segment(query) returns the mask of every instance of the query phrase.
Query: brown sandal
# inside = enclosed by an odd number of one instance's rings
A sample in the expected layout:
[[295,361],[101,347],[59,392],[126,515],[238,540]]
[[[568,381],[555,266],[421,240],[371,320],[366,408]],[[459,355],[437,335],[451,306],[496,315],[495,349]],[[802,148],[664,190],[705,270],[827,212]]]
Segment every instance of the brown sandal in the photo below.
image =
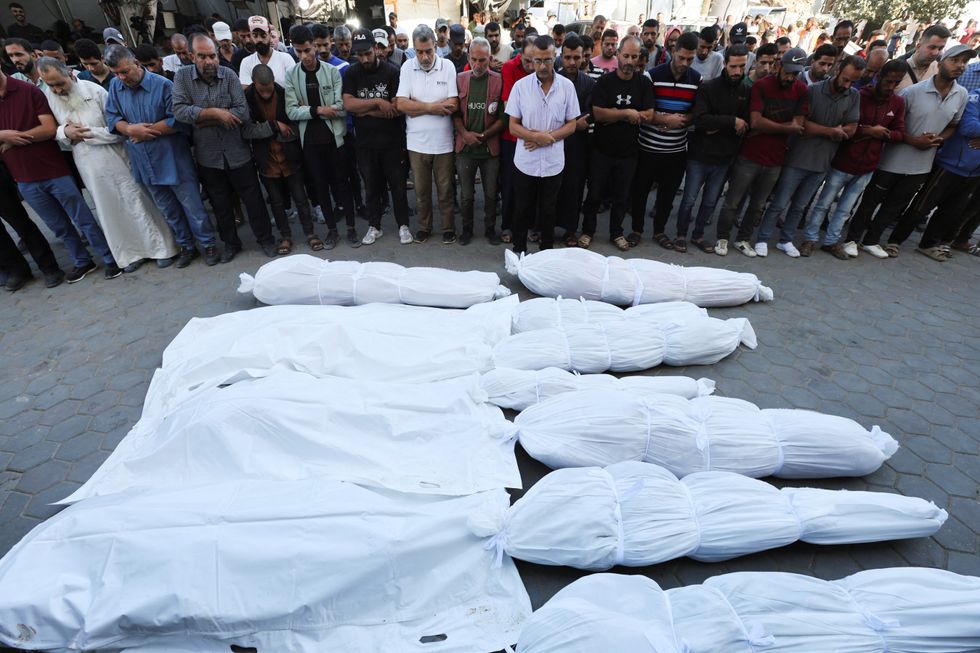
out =
[[277,255],[287,255],[291,253],[292,248],[292,244],[290,239],[286,238],[282,238],[279,242],[277,249]]
[[313,234],[307,237],[308,244],[313,251],[320,251],[324,249],[324,245],[317,235]]
[[677,238],[673,244],[673,249],[678,252],[683,253],[687,253],[687,241],[683,238]]
[[674,244],[665,233],[662,233],[653,235],[653,240],[659,245],[665,249],[672,250],[674,249]]
[[697,247],[705,253],[715,253],[715,249],[714,246],[706,243],[703,238],[690,241],[693,245]]

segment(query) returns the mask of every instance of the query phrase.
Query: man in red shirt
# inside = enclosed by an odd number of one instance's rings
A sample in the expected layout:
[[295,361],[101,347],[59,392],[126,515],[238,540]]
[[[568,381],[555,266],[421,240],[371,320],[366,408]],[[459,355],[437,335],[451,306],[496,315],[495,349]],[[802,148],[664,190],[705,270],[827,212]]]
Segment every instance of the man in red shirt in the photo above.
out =
[[[502,206],[501,211],[501,241],[505,243],[512,243],[512,221],[514,202],[513,179],[514,161],[517,139],[510,132],[506,125],[501,135],[500,152],[500,178]],[[501,67],[502,87],[502,92],[501,96],[505,106],[512,90],[517,81],[534,71],[532,60],[533,43],[534,39],[530,38],[526,40],[519,56],[512,58]]]
[[121,269],[116,265],[102,231],[73,180],[64,158],[54,139],[57,129],[57,124],[42,91],[31,84],[8,77],[0,71],[0,152],[15,181],[22,196],[57,237],[63,241],[72,257],[75,267],[66,274],[65,279],[69,284],[79,281],[97,267],[76,230],[76,224],[105,263],[105,278],[110,279],[122,274]]
[[765,242],[754,248],[749,239],[762,215],[765,203],[778,180],[787,149],[789,136],[803,134],[804,118],[808,112],[806,84],[799,79],[807,55],[800,48],[792,48],[785,53],[777,64],[773,74],[759,80],[752,86],[750,101],[750,131],[733,166],[729,181],[729,188],[719,218],[716,239],[729,239],[733,223],[744,198],[750,194],[749,206],[739,227],[734,246],[740,252],[750,257],[768,254]]

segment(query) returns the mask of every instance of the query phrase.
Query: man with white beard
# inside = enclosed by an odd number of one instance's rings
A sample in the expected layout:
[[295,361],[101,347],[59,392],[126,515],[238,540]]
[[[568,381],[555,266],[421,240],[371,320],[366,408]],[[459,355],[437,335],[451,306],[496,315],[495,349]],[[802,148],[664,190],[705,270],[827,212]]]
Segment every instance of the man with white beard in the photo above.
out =
[[132,177],[123,137],[108,130],[104,111],[108,94],[103,87],[92,82],[75,80],[65,64],[54,58],[44,57],[38,63],[39,72],[45,83],[45,93],[58,126],[56,138],[62,143],[71,146],[80,174],[95,203],[98,219],[116,263],[127,272],[133,272],[148,259],[156,259],[159,267],[168,267],[178,252],[174,238],[166,222],[143,187]]

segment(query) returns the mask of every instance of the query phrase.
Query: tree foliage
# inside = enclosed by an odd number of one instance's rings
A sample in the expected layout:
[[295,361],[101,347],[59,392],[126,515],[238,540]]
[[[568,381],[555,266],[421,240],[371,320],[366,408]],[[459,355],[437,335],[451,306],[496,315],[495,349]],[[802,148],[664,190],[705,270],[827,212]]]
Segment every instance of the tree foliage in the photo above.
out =
[[838,3],[838,13],[853,19],[867,19],[870,23],[879,25],[888,20],[913,18],[918,21],[925,22],[932,22],[942,19],[961,15],[969,0],[853,0],[846,3]]

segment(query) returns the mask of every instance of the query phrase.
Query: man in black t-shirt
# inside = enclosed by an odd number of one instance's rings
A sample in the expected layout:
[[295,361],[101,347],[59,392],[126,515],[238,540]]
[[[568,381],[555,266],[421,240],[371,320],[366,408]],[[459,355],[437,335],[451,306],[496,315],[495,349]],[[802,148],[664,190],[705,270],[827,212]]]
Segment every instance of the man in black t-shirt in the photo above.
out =
[[590,185],[584,208],[583,229],[579,241],[579,247],[589,247],[595,233],[598,208],[601,199],[607,195],[611,198],[610,219],[610,240],[622,251],[629,250],[629,244],[623,236],[622,223],[630,196],[630,187],[635,170],[638,151],[639,126],[642,121],[652,119],[654,104],[653,85],[638,68],[641,45],[640,38],[629,36],[620,41],[617,53],[617,70],[603,75],[596,83],[592,93],[592,112],[596,123],[590,158]]
[[384,234],[381,228],[382,202],[387,187],[391,191],[393,207],[401,244],[412,243],[412,235],[408,226],[408,208],[405,172],[406,165],[405,124],[402,114],[392,104],[398,89],[400,70],[393,65],[378,58],[372,34],[366,30],[367,34],[353,40],[353,50],[358,62],[351,65],[345,72],[342,91],[345,110],[353,116],[356,139],[356,154],[357,166],[364,180],[369,228],[361,243],[369,246]]

